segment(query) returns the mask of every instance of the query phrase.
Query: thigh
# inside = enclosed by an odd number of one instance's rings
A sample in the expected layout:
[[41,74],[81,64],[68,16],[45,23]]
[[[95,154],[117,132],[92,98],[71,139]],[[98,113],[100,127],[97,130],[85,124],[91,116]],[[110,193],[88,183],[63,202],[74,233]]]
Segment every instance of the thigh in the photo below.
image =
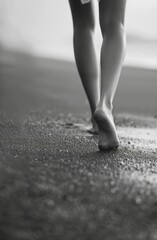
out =
[[99,12],[100,24],[108,24],[109,22],[116,21],[121,22],[123,25],[124,23],[125,16],[126,0],[100,0],[99,5]]
[[81,4],[81,1],[79,0],[69,0],[69,2],[71,10],[73,21],[74,27],[85,27],[94,28],[95,26],[95,18],[93,2],[91,1],[90,3],[86,4]]

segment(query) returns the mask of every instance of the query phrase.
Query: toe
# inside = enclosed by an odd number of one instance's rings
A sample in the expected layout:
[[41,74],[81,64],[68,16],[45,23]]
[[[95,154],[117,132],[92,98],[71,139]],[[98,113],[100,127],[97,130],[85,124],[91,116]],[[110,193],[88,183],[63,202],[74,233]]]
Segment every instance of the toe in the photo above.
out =
[[98,129],[92,128],[88,130],[88,133],[96,135],[98,135]]

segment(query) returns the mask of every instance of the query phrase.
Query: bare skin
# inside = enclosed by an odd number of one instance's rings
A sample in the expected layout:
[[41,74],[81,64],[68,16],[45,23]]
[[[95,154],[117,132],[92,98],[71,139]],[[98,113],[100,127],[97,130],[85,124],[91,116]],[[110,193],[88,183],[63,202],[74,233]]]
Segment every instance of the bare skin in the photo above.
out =
[[[89,133],[94,135],[98,135],[99,132],[97,124],[93,116],[91,119],[92,126],[88,131]],[[94,116],[94,113],[93,114]]]
[[95,48],[94,43],[95,18],[94,11],[94,7],[92,2],[84,5],[81,4],[80,0],[69,0],[70,5],[72,14],[74,31],[73,44],[74,42],[74,51],[76,63],[81,80],[88,99],[91,111],[91,116],[92,128],[88,131],[91,133],[98,134],[98,129],[94,119],[93,120],[93,115],[98,104],[100,98],[98,65],[97,61]]
[[118,83],[125,54],[125,40],[124,23],[126,0],[100,0],[99,5],[99,18],[100,26],[103,38],[100,60],[101,79],[100,80],[100,90],[99,85],[97,61],[95,51],[93,40],[93,36],[95,25],[95,19],[92,2],[81,6],[80,0],[69,0],[73,17],[74,29],[74,49],[76,62],[81,79],[91,108],[91,112],[94,130],[99,132],[99,141],[98,146],[100,150],[105,150],[117,148],[119,145],[119,141],[117,135],[113,117],[112,114],[114,96],[117,88]]

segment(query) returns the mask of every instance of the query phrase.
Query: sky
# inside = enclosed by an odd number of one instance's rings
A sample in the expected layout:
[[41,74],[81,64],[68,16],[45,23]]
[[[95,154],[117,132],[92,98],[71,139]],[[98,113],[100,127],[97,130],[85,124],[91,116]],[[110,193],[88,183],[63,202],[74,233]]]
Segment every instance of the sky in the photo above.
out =
[[[71,15],[69,7],[68,0],[4,0],[0,0],[0,42],[8,46],[24,49],[29,49],[39,55],[48,56],[53,56],[71,59],[73,58],[72,41],[72,26]],[[157,39],[157,0],[127,0],[126,19],[126,30],[128,35],[133,35],[147,39]],[[98,25],[98,20],[96,34],[97,44],[99,44],[101,40],[101,36]],[[145,47],[138,47],[139,51],[133,51],[135,55],[142,53]],[[155,50],[147,51],[147,55],[153,55]],[[98,15],[97,1],[95,0],[96,15]],[[133,48],[130,44],[128,48],[129,49]],[[133,50],[129,50],[131,54]]]

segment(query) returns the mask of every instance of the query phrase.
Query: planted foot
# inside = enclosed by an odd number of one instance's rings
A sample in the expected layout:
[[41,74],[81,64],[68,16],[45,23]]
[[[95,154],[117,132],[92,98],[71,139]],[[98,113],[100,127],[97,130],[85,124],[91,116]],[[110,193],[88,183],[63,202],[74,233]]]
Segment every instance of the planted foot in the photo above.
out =
[[98,130],[99,132],[97,124],[94,119],[93,116],[91,119],[92,127],[87,131],[91,134],[98,135]]
[[113,113],[109,110],[103,110],[97,109],[94,114],[94,119],[97,124],[99,132],[99,139],[98,146],[101,151],[109,150],[114,149],[116,149],[119,145],[119,141],[117,136],[114,122],[112,114]]

